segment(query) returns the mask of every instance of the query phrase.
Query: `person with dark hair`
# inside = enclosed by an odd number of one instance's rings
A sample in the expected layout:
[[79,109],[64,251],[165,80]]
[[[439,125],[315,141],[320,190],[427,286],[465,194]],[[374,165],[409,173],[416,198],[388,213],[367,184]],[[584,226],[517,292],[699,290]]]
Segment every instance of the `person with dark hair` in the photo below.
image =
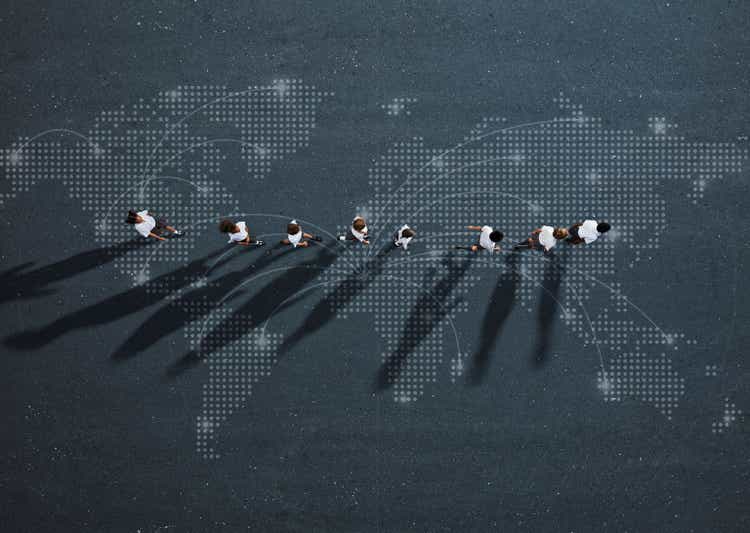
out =
[[545,254],[555,246],[557,241],[568,237],[568,230],[560,227],[554,228],[552,226],[544,225],[539,228],[534,230],[529,238],[516,244],[515,249],[526,247],[533,249],[538,246],[543,246]]
[[318,236],[314,236],[308,233],[303,232],[300,225],[296,220],[292,220],[287,226],[287,238],[282,240],[281,243],[287,245],[291,245],[294,247],[308,247],[309,243],[308,239],[318,242],[322,242],[322,238]]
[[145,238],[151,237],[163,241],[167,240],[160,235],[166,230],[175,236],[179,236],[183,234],[167,223],[164,218],[149,214],[148,210],[144,210],[137,212],[129,209],[126,223],[133,225],[138,233]]
[[[478,244],[472,245],[467,249],[474,252],[484,249],[492,253],[496,251],[500,251],[500,245],[498,244],[504,237],[504,233],[489,226],[485,225],[486,226],[467,226],[467,229],[480,232],[480,236]],[[460,249],[464,249],[464,247],[455,247]]]
[[409,244],[412,239],[417,233],[407,225],[405,223],[394,235],[394,244],[396,247],[400,247],[404,250],[407,250]]
[[576,245],[584,243],[590,244],[597,240],[600,235],[609,231],[611,227],[609,223],[605,222],[599,222],[589,219],[582,222],[577,223],[571,226],[568,231],[570,236],[568,237],[567,242]]
[[225,219],[220,222],[219,227],[220,232],[224,233],[229,235],[229,244],[233,243],[245,246],[264,246],[264,241],[254,239],[249,235],[245,221],[236,222],[236,223],[229,219]]
[[353,221],[351,226],[345,235],[341,235],[337,238],[342,241],[358,241],[365,245],[369,245],[369,239],[368,230],[365,219],[361,216],[356,216]]

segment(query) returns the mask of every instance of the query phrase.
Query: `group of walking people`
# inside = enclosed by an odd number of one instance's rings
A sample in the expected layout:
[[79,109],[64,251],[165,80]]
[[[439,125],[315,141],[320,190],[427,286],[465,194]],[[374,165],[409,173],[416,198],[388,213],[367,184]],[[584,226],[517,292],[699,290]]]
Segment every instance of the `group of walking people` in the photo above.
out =
[[[576,223],[567,228],[544,225],[532,231],[529,237],[514,245],[514,249],[527,248],[531,249],[540,248],[548,252],[561,240],[575,245],[592,243],[612,227],[606,222],[588,219]],[[165,220],[144,210],[137,212],[130,210],[126,222],[132,225],[144,237],[166,240],[165,234],[177,238],[183,234]],[[230,244],[246,246],[263,246],[265,241],[253,238],[250,234],[246,222],[224,219],[219,222],[219,231],[228,236]],[[469,246],[456,246],[457,249],[464,249],[474,252],[485,250],[491,253],[500,250],[500,243],[504,238],[504,233],[487,225],[481,226],[477,225],[466,228],[480,233],[478,242]],[[304,231],[297,220],[291,220],[286,226],[286,237],[279,242],[288,246],[306,248],[312,242],[321,242],[322,238]],[[364,217],[356,215],[345,234],[338,236],[338,240],[370,245],[368,227]],[[406,251],[416,232],[405,223],[392,236],[392,245]]]

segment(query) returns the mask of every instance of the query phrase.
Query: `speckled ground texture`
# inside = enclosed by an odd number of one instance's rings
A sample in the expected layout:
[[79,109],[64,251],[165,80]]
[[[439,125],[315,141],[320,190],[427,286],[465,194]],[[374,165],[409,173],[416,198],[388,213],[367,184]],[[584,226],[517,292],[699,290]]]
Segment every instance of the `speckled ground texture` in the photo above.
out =
[[[750,367],[745,359],[750,315],[747,237],[750,5],[745,2],[484,2],[187,2],[102,2],[5,2],[0,13],[1,134],[0,357],[0,528],[1,532],[316,531],[742,532],[750,530]],[[474,257],[451,246],[473,242],[465,224],[494,224],[516,242],[541,223],[567,224],[589,216],[611,221],[614,230],[589,247],[558,246],[548,257],[531,251]],[[234,212],[273,245],[291,217],[325,239],[307,250],[228,250],[214,222]],[[388,234],[406,221],[419,231],[408,252],[343,247],[332,239],[360,211],[370,218],[372,232]],[[189,232],[165,245],[136,243],[122,218],[129,207],[152,208]]]

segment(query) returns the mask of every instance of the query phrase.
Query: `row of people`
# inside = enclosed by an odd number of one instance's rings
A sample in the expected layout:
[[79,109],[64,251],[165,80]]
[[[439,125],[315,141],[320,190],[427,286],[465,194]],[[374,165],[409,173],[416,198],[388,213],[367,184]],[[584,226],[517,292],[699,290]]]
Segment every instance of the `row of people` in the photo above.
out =
[[[569,229],[544,225],[531,232],[530,236],[515,245],[513,249],[526,248],[532,249],[542,247],[546,253],[553,248],[558,241],[564,240],[575,245],[584,243],[590,244],[611,228],[609,223],[588,219],[572,225]],[[126,222],[133,225],[143,237],[167,240],[162,236],[167,232],[175,237],[183,235],[163,218],[151,214],[146,210],[137,212],[130,210]],[[504,238],[504,233],[487,225],[483,226],[467,226],[467,229],[480,232],[478,243],[465,247],[456,245],[456,249],[465,249],[475,252],[482,250],[493,252],[500,250],[500,243]],[[219,224],[219,231],[229,236],[229,243],[246,246],[263,246],[266,242],[252,238],[244,221],[236,222],[225,218]],[[311,241],[321,242],[322,238],[304,231],[296,219],[287,224],[286,238],[281,240],[281,244],[297,247],[308,247]],[[338,240],[370,244],[367,223],[363,216],[356,216],[345,234],[338,236]],[[410,243],[417,233],[406,224],[393,234],[392,241],[394,246],[407,250]]]

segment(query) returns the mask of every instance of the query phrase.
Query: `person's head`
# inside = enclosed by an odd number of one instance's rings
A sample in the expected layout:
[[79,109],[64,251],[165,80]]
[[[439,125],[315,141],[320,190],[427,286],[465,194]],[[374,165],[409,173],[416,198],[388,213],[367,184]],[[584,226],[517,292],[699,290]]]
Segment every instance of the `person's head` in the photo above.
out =
[[501,231],[497,230],[493,230],[489,235],[490,240],[495,243],[499,242],[504,238],[504,234]]
[[300,228],[299,224],[295,221],[291,221],[287,226],[287,233],[290,235],[295,235],[300,232]]
[[605,222],[599,222],[597,225],[597,232],[601,233],[605,233],[610,230],[611,227],[609,223]]
[[553,230],[553,236],[555,239],[560,240],[565,239],[568,235],[568,231],[567,229],[558,227]]
[[361,231],[365,229],[366,227],[366,222],[364,218],[359,216],[354,219],[354,220],[352,224],[353,229],[357,231]]
[[131,224],[137,224],[142,222],[143,220],[137,213],[132,210],[129,210],[128,213],[126,220],[126,223]]
[[410,238],[415,237],[416,233],[413,229],[409,228],[405,228],[402,232],[402,237],[405,238]]
[[235,224],[232,220],[224,219],[219,224],[219,228],[220,232],[225,233],[234,233],[236,228]]

